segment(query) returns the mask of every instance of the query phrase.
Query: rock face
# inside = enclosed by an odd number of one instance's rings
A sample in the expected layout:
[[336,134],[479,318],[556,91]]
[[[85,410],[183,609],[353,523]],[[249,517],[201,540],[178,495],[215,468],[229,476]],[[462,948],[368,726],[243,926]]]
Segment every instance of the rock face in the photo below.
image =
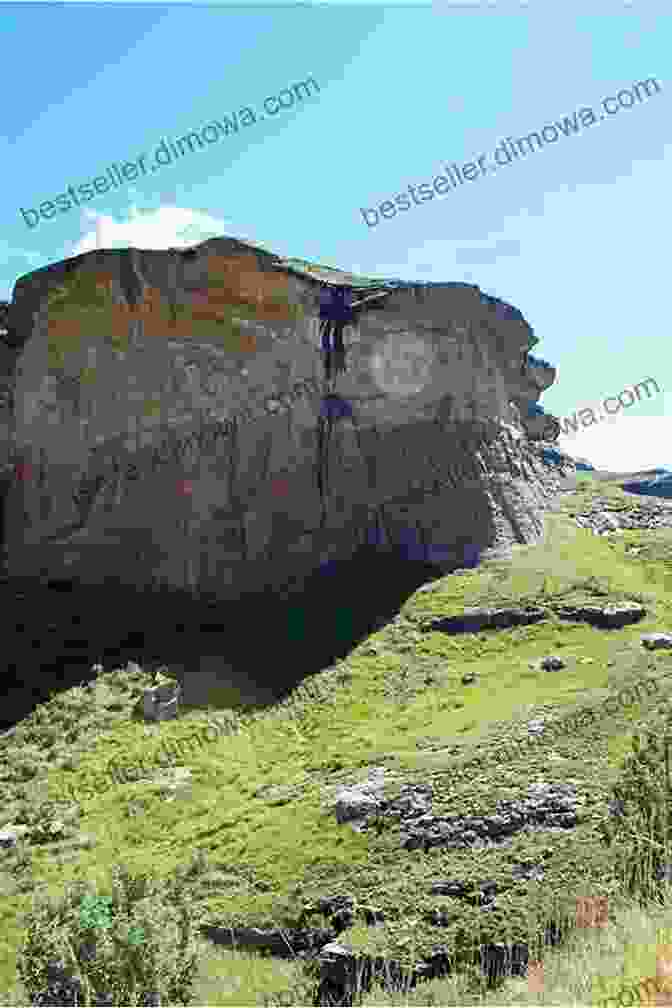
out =
[[[16,361],[16,351],[9,343],[9,303],[0,300],[0,507],[4,501],[10,485],[10,457],[12,453],[12,411],[13,403],[14,369]],[[4,527],[2,515],[0,510],[0,526]],[[4,534],[0,530],[0,539],[4,542]]]
[[558,419],[547,413],[537,402],[540,395],[555,382],[557,375],[557,370],[546,361],[538,358],[528,352],[524,373],[529,384],[524,395],[517,395],[513,400],[520,413],[520,421],[527,437],[532,441],[545,440],[556,441],[561,431]]
[[[346,558],[366,543],[384,551],[411,547],[446,572],[489,551],[503,552],[511,542],[533,542],[542,530],[541,513],[561,481],[527,439],[521,416],[553,380],[554,368],[527,356],[536,339],[520,312],[464,283],[416,284],[359,278],[297,260],[285,260],[238,240],[217,237],[188,250],[146,251],[131,249],[91,252],[25,275],[15,284],[3,342],[12,396],[4,445],[6,566],[10,576],[187,588],[225,599],[256,590],[300,587],[303,578],[333,557]],[[343,331],[345,368],[326,380],[319,311],[327,290],[341,285],[351,290],[356,315]]]

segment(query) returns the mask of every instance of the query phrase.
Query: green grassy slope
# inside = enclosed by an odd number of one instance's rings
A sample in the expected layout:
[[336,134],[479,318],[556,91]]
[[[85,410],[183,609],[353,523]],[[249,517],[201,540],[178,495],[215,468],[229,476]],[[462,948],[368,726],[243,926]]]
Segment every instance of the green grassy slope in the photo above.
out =
[[[385,911],[385,926],[368,927],[362,914],[338,939],[356,949],[411,961],[439,945],[459,945],[461,935],[527,935],[529,916],[540,899],[608,891],[609,867],[595,827],[634,728],[641,720],[661,717],[671,685],[672,651],[647,652],[640,645],[641,634],[672,628],[671,532],[630,532],[607,538],[592,535],[568,520],[596,492],[624,502],[633,500],[605,483],[585,479],[556,514],[547,514],[545,541],[533,547],[515,547],[513,559],[443,578],[410,598],[394,621],[362,643],[334,667],[317,673],[283,705],[263,710],[237,709],[240,732],[221,736],[175,762],[186,768],[180,781],[162,769],[158,743],[182,737],[194,726],[224,715],[216,709],[183,709],[178,720],[150,725],[132,713],[150,675],[103,673],[92,688],[71,689],[43,705],[0,745],[3,821],[30,825],[33,841],[14,852],[0,852],[0,991],[16,990],[16,953],[22,936],[18,916],[38,888],[57,893],[78,877],[104,882],[118,860],[166,878],[202,850],[213,869],[192,881],[204,918],[220,924],[295,925],[305,903],[324,893],[348,891],[360,907],[371,904]],[[534,781],[573,782],[582,802],[579,826],[571,830],[523,830],[495,849],[403,851],[396,829],[359,833],[337,821],[331,804],[336,785],[362,779],[370,767],[387,768],[392,797],[402,782],[431,782],[434,790],[433,814],[490,814],[500,799],[521,796]],[[211,1004],[252,1004],[288,984],[289,965],[264,959],[231,959],[219,952],[205,951],[201,995]],[[521,750],[516,760],[503,745],[524,735],[523,724],[537,716],[562,717],[579,706],[597,706],[642,675],[661,680],[657,695],[601,715],[589,726]],[[423,629],[430,617],[459,614],[466,606],[511,604],[546,606],[551,616],[539,624],[453,636]],[[642,601],[648,613],[641,623],[610,631],[560,620],[554,610],[568,602],[612,603],[627,600]],[[435,879],[497,879],[507,884],[494,912],[429,893]],[[532,882],[511,883],[512,863],[544,862],[544,892]],[[104,768],[112,758],[127,766],[143,763],[141,780],[117,785]],[[562,657],[564,669],[546,672],[530,666],[548,653]],[[428,924],[424,915],[438,907],[447,913],[448,927]],[[637,555],[625,553],[628,543],[646,547]]]

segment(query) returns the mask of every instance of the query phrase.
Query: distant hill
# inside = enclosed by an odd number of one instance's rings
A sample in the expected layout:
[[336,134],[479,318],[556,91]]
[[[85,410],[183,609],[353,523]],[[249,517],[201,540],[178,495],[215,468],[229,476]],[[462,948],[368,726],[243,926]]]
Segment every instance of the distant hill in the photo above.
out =
[[592,465],[587,459],[579,457],[574,458],[561,452],[556,448],[546,448],[542,449],[542,456],[547,463],[559,465],[569,461],[575,465],[577,472],[591,472],[594,478],[600,481],[615,481],[623,483],[622,489],[632,492],[665,497],[672,496],[672,470],[661,467],[632,471],[612,471],[599,469]]
[[602,470],[598,469],[594,470],[596,478],[603,480],[621,481],[634,482],[651,480],[665,475],[669,472],[660,468],[651,468],[653,469],[639,470],[618,471]]
[[629,481],[622,484],[622,489],[627,492],[650,496],[663,497],[661,498],[672,499],[672,473],[665,470],[652,470],[653,475],[649,478]]

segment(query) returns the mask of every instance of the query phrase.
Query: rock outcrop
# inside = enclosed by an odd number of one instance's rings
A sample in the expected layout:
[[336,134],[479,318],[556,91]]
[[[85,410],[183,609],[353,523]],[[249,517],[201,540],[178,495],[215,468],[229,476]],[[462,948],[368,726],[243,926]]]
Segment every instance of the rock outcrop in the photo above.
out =
[[561,430],[558,419],[545,411],[537,402],[541,394],[555,382],[558,372],[546,361],[528,353],[523,375],[527,383],[524,391],[515,397],[514,402],[520,413],[520,421],[527,437],[534,441],[545,440],[556,441]]
[[[613,501],[606,497],[595,497],[585,505],[580,513],[575,516],[574,521],[580,526],[589,530],[598,535],[608,536],[626,529],[652,530],[668,528],[672,528],[672,505],[664,500],[630,500],[626,508],[615,506]],[[629,546],[628,552],[639,553],[643,547]]]
[[515,606],[496,609],[474,608],[467,608],[459,616],[441,617],[432,620],[422,629],[432,632],[437,631],[451,634],[464,633],[478,633],[488,629],[506,629],[510,627],[533,624],[549,618],[553,615],[562,620],[577,622],[586,622],[602,628],[621,628],[626,625],[642,620],[646,614],[646,610],[641,604],[625,601],[617,604],[607,605],[586,604],[551,606],[546,609],[534,606],[521,607]]
[[[417,284],[359,278],[297,260],[285,260],[235,239],[214,238],[188,250],[148,251],[132,249],[90,252],[31,273],[16,281],[2,349],[12,356],[9,430],[5,437],[5,551],[8,576],[185,588],[222,598],[239,597],[249,590],[293,588],[330,557],[348,557],[364,544],[388,551],[409,545],[444,572],[463,564],[467,545],[475,557],[506,551],[512,542],[533,542],[542,531],[541,514],[565,473],[545,465],[521,417],[553,381],[555,370],[527,353],[537,341],[520,311],[464,283]],[[319,311],[326,292],[342,286],[351,291],[356,315],[343,331],[345,368],[326,380]]]

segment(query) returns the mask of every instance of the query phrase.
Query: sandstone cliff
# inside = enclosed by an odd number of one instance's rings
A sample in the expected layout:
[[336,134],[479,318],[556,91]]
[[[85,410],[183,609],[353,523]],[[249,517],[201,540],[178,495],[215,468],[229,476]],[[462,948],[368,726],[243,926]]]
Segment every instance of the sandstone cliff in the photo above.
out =
[[[542,532],[541,514],[559,481],[527,439],[537,436],[527,409],[554,380],[556,370],[527,354],[537,341],[520,311],[463,283],[417,284],[360,278],[298,260],[284,260],[241,241],[217,237],[188,250],[148,251],[132,249],[91,252],[28,274],[17,281],[5,320],[2,368],[8,390],[4,444],[6,565],[9,575],[186,587],[227,598],[265,587],[299,586],[303,578],[332,557],[347,558],[364,542],[383,550],[407,548],[447,571],[464,562],[466,544],[476,557],[515,542],[531,542]],[[351,289],[358,308],[355,322],[344,329],[345,370],[327,382],[319,328],[320,294],[342,284]]]

